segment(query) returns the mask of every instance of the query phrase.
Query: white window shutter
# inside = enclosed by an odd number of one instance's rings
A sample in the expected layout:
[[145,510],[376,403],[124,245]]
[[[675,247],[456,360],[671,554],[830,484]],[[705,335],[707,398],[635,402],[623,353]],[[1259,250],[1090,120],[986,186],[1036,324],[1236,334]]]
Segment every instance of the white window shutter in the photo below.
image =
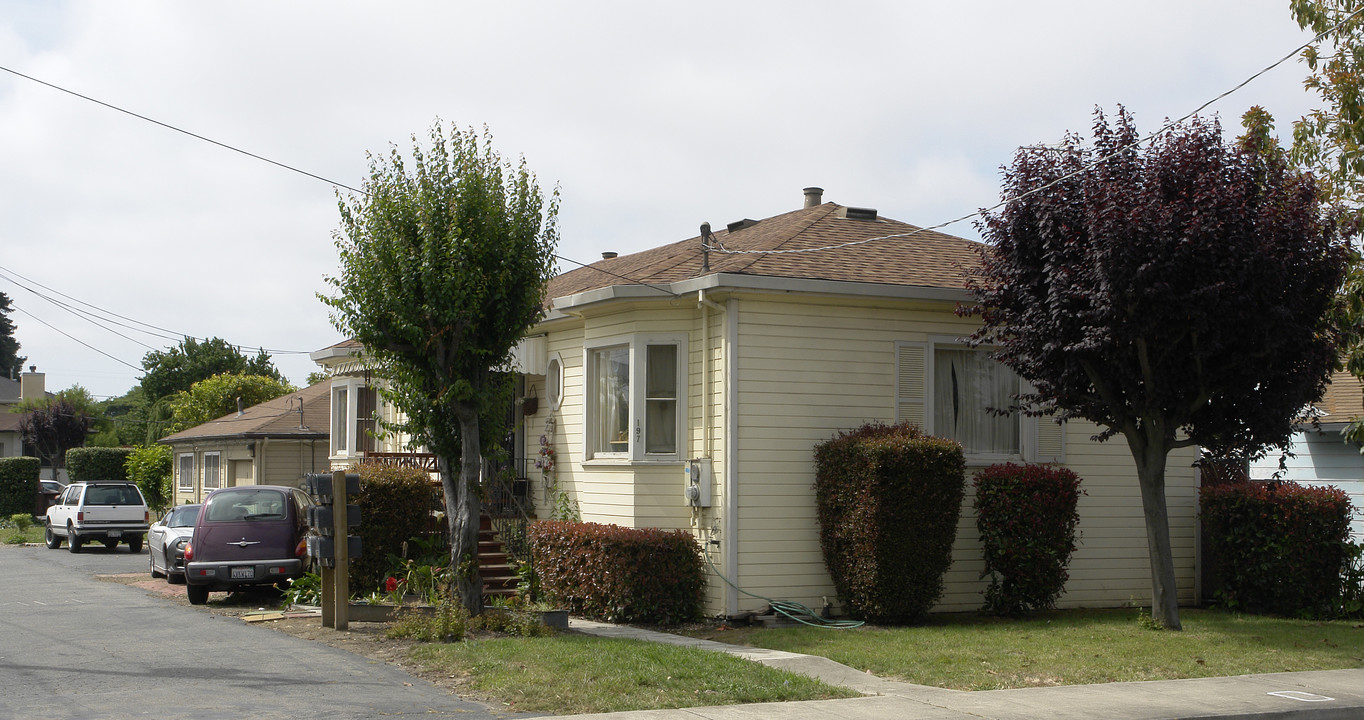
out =
[[922,428],[925,424],[925,399],[927,343],[899,342],[896,346],[896,422],[910,422]]

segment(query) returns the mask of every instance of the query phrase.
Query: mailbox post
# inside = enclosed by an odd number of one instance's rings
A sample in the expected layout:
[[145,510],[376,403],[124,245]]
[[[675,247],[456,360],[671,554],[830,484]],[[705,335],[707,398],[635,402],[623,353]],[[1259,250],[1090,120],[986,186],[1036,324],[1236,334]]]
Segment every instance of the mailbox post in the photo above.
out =
[[323,626],[341,630],[348,629],[349,579],[349,560],[361,554],[360,537],[350,535],[350,528],[360,524],[359,506],[348,504],[349,497],[359,492],[359,475],[336,471],[331,474],[309,474],[304,477],[307,491],[318,504],[308,511],[308,524],[313,531],[308,537],[308,552],[321,567]]

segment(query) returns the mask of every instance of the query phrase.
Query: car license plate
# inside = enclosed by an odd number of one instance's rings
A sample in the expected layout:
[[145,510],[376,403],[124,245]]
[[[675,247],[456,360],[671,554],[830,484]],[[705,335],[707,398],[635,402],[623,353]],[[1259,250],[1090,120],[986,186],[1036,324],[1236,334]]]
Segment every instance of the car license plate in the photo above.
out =
[[122,533],[123,532],[115,530],[107,531],[107,537],[114,538],[121,537]]
[[231,568],[231,579],[254,579],[254,567],[250,566],[246,566],[244,567],[235,567]]

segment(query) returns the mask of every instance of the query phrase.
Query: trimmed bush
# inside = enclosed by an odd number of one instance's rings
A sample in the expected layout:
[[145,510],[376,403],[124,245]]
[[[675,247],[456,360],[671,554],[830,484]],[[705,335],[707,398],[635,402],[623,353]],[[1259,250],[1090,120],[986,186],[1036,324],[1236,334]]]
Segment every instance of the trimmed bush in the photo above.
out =
[[824,562],[850,615],[879,623],[918,622],[943,594],[943,576],[949,567],[965,489],[965,456],[959,443],[925,434],[916,426],[904,423],[892,426],[871,424],[818,444],[815,449],[817,507]]
[[609,622],[676,624],[692,620],[700,616],[704,585],[703,564],[695,539],[688,532],[656,529],[631,529],[613,525],[558,521],[536,521],[529,526],[528,535],[542,590],[572,613]]
[[1077,505],[1080,494],[1080,478],[1071,470],[1056,465],[1006,464],[991,465],[975,475],[977,527],[981,535],[986,574],[990,575],[990,584],[985,593],[985,610],[996,614],[1017,615],[1032,610],[1053,609],[1068,579],[1067,566],[1076,547]]
[[125,468],[126,463],[133,450],[128,448],[82,447],[68,450],[65,457],[65,465],[71,482],[115,481],[124,481],[128,479]]
[[41,466],[39,458],[27,457],[0,458],[0,518],[20,513],[29,514],[33,513]]
[[156,515],[160,515],[171,504],[173,459],[171,448],[164,445],[147,445],[131,450],[125,462],[125,476],[139,486],[149,506]]
[[425,535],[432,512],[442,509],[441,491],[426,472],[418,468],[389,466],[376,463],[364,463],[350,471],[360,474],[360,494],[350,501],[361,508],[361,524],[353,532],[361,537],[363,556],[352,561],[350,567],[350,585],[352,592],[368,592],[381,586],[389,572],[391,556],[401,556],[403,543]]
[[1220,602],[1231,608],[1254,613],[1316,617],[1329,616],[1339,607],[1342,585],[1353,551],[1348,535],[1352,507],[1345,492],[1335,487],[1306,487],[1293,482],[1235,484],[1202,489],[1200,500],[1203,526],[1212,549],[1219,559]]

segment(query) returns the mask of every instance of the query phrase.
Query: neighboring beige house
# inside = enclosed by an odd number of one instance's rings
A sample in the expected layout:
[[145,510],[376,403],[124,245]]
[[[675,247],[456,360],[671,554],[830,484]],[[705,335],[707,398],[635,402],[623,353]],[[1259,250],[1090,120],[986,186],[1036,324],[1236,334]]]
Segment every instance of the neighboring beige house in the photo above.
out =
[[328,456],[332,469],[344,469],[366,459],[402,464],[414,464],[434,471],[434,459],[421,448],[413,447],[408,436],[383,431],[381,421],[392,423],[398,420],[397,409],[385,401],[379,391],[385,385],[385,381],[373,375],[372,368],[363,360],[360,343],[353,340],[347,340],[311,353],[310,357],[328,373],[330,415],[329,420],[330,441]]
[[[978,263],[975,243],[881,217],[875,211],[822,202],[822,189],[809,188],[804,208],[760,221],[743,220],[715,232],[706,253],[700,237],[621,257],[605,252],[603,261],[562,274],[548,283],[546,316],[518,351],[525,397],[537,399],[535,412],[524,418],[523,456],[535,460],[544,433],[557,463],[545,478],[531,469],[539,517],[548,517],[558,491],[577,501],[584,521],[689,530],[716,569],[745,592],[822,607],[824,600],[839,604],[822,559],[814,501],[813,446],[837,433],[870,422],[912,421],[964,444],[972,468],[1006,460],[1059,461],[1082,476],[1080,539],[1062,607],[1150,602],[1151,585],[1143,517],[1134,464],[1124,442],[1093,443],[1094,424],[991,417],[985,407],[1003,405],[1019,384],[1010,371],[960,342],[978,323],[953,312],[972,298],[963,290],[963,270]],[[1192,448],[1169,458],[1167,491],[1179,601],[1195,602],[1196,475]],[[968,495],[940,612],[979,609],[986,582]],[[708,569],[707,612],[728,615],[760,610],[767,602],[738,592]]]
[[[19,427],[25,415],[11,410],[19,403],[28,399],[50,395],[45,390],[45,374],[36,371],[36,366],[29,366],[29,371],[20,374],[20,379],[0,378],[0,457],[17,457],[23,455],[23,442]],[[58,478],[64,482],[66,471],[60,470]]]
[[174,468],[174,504],[198,502],[213,489],[241,485],[264,484],[298,486],[304,473],[329,471],[329,404],[330,384],[329,380],[168,436],[158,441],[172,448]]

